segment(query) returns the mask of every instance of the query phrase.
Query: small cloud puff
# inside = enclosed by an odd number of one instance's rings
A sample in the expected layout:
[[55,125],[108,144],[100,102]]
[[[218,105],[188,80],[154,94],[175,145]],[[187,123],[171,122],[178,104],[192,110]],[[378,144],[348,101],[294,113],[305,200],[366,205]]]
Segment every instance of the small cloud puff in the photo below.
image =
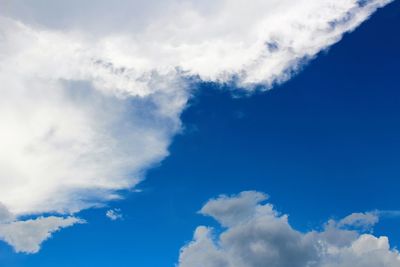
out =
[[118,220],[122,220],[123,218],[123,216],[121,212],[121,209],[111,209],[106,212],[106,216],[111,220],[114,221]]

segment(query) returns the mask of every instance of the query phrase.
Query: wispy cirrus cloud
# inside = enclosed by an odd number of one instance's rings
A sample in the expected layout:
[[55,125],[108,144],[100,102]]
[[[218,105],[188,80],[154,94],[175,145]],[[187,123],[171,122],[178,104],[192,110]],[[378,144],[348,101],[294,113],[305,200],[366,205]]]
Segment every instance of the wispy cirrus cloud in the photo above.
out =
[[345,33],[353,30],[379,8],[391,2],[387,0],[358,1],[354,0],[290,0],[248,1],[240,0],[194,1],[190,0],[146,1],[121,1],[114,5],[107,1],[27,1],[20,0],[12,1],[0,0],[0,79],[1,83],[0,116],[0,201],[14,217],[47,213],[72,214],[84,209],[101,205],[108,201],[119,198],[118,191],[134,187],[142,180],[147,169],[158,163],[168,155],[168,146],[181,127],[180,115],[192,95],[188,80],[200,80],[221,83],[232,83],[251,92],[259,84],[267,89],[288,79],[302,67],[303,63],[338,41]]

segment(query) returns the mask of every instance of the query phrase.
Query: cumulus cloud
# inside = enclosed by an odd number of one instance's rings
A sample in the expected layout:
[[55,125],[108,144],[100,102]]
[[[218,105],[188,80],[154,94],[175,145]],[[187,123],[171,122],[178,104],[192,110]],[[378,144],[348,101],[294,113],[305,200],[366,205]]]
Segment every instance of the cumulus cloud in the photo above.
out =
[[[178,267],[259,267],[263,266],[278,267],[338,267],[357,266],[370,267],[383,266],[394,267],[400,265],[400,255],[398,251],[390,247],[388,237],[379,237],[364,233],[360,230],[352,230],[344,229],[343,225],[361,226],[374,224],[378,221],[367,213],[355,213],[339,221],[330,220],[321,231],[312,231],[304,233],[293,229],[288,220],[288,216],[277,212],[271,204],[263,202],[267,199],[264,194],[253,191],[248,191],[232,196],[221,196],[208,202],[200,212],[210,216],[225,227],[217,231],[212,228],[204,226],[197,227],[193,240],[181,249]],[[246,210],[246,215],[243,214],[243,207],[250,206]]]
[[227,82],[234,79],[241,85],[247,87],[261,83],[267,86],[286,80],[299,68],[302,62],[313,57],[322,50],[340,40],[343,33],[351,31],[371,15],[376,9],[385,5],[392,0],[311,0],[254,0],[250,2],[243,0],[228,0],[206,1],[185,0],[149,1],[138,0],[130,1],[123,0],[111,5],[106,1],[99,1],[94,4],[89,1],[83,5],[80,1],[66,1],[61,4],[46,0],[35,2],[20,0],[12,4],[8,3],[2,13],[30,23],[34,22],[45,27],[50,27],[59,31],[88,32],[97,47],[107,53],[108,59],[114,64],[124,68],[134,69],[139,76],[148,71],[163,71],[177,67],[204,80]]
[[339,40],[343,34],[354,29],[364,21],[377,9],[391,2],[390,0],[267,0],[220,0],[212,1],[172,0],[162,1],[124,0],[113,3],[106,1],[52,1],[0,0],[0,79],[1,83],[0,114],[0,201],[14,217],[50,212],[69,214],[119,198],[118,191],[134,187],[143,177],[145,171],[168,155],[168,147],[173,137],[181,128],[180,115],[191,95],[188,81],[199,80],[232,83],[251,91],[255,85],[263,85],[267,89],[290,78],[303,63]]

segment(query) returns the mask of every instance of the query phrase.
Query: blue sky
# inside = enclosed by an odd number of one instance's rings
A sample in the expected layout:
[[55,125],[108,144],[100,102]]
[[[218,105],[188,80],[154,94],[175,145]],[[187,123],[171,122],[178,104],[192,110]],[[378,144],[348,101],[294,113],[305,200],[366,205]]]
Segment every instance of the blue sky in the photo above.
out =
[[[168,156],[159,163],[153,163],[142,182],[135,187],[141,192],[123,191],[123,199],[107,202],[107,207],[84,210],[77,214],[88,223],[61,230],[44,243],[40,252],[36,254],[15,253],[6,243],[0,243],[0,266],[41,266],[105,266],[173,266],[178,262],[179,250],[192,239],[194,229],[199,225],[208,225],[224,231],[214,219],[197,213],[209,199],[222,194],[233,195],[246,190],[254,190],[267,193],[276,210],[289,215],[290,226],[302,232],[320,230],[323,224],[331,218],[338,220],[354,212],[383,211],[399,211],[400,138],[400,94],[399,90],[400,33],[400,3],[396,1],[379,10],[353,32],[345,34],[341,41],[321,53],[290,80],[269,90],[252,93],[243,92],[235,86],[201,81],[193,85],[194,94],[181,116],[183,130],[172,139]],[[383,216],[372,232],[376,236],[388,236],[392,247],[400,247],[399,219],[394,216]],[[119,209],[124,219],[112,221],[104,215],[111,208]]]

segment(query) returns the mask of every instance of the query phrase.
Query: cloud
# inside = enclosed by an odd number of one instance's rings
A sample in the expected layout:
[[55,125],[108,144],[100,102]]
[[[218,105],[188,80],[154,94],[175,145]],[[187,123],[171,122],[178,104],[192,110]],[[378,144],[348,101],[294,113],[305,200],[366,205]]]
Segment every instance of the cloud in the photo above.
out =
[[8,209],[1,203],[0,204],[0,224],[5,223],[7,223],[13,221],[15,219],[14,215],[10,213]]
[[121,210],[119,209],[111,209],[106,212],[106,216],[111,220],[114,221],[123,219],[123,215],[121,214]]
[[350,226],[361,228],[368,229],[372,227],[377,223],[379,222],[379,216],[378,212],[369,212],[365,213],[354,213],[345,217],[338,222],[339,227],[343,227]]
[[[181,249],[178,267],[259,267],[263,266],[278,267],[340,267],[355,266],[370,267],[383,266],[394,267],[400,265],[400,253],[395,249],[390,248],[388,237],[377,237],[373,235],[364,233],[360,230],[353,230],[343,229],[344,225],[360,226],[371,225],[378,221],[368,214],[355,213],[338,222],[332,220],[327,223],[321,231],[312,231],[304,233],[293,229],[288,220],[288,216],[275,211],[272,205],[268,203],[263,203],[266,199],[264,194],[253,191],[248,191],[232,196],[221,196],[208,202],[202,209],[202,213],[212,217],[225,227],[217,231],[212,228],[204,226],[197,227],[193,240]],[[243,207],[247,206],[252,203],[251,207],[245,209],[252,211],[243,216]]]
[[233,198],[223,195],[219,196],[218,198],[209,200],[202,208],[200,211],[201,214],[211,216],[216,219],[224,226],[232,226],[239,222],[252,218],[258,203],[267,199],[268,197],[260,192],[246,191],[239,194],[238,198]]
[[65,228],[78,224],[84,223],[84,221],[78,218],[70,216],[71,217],[63,217],[51,216],[49,217],[39,217],[35,219],[26,220],[12,221],[0,224],[0,239],[12,246],[16,252],[31,253],[37,253],[40,249],[40,244],[51,237],[53,233]]
[[244,0],[218,0],[214,1],[174,0],[161,1],[123,0],[117,4],[106,1],[49,1],[0,0],[0,79],[1,85],[0,114],[0,202],[17,218],[26,215],[39,215],[45,213],[72,214],[84,209],[103,205],[107,201],[120,198],[118,191],[132,188],[142,180],[147,169],[162,161],[168,154],[168,147],[172,139],[181,129],[180,116],[191,96],[191,82],[200,80],[222,83],[232,83],[251,91],[257,85],[262,85],[267,89],[288,79],[301,68],[304,63],[339,40],[343,34],[353,30],[377,9],[391,2],[387,0],[360,1],[356,0],[255,0],[250,3]]
[[[94,53],[92,57],[118,69],[123,68],[130,71],[131,83],[147,72],[174,72],[175,67],[185,71],[187,75],[197,75],[204,80],[228,82],[234,79],[242,86],[249,87],[258,84],[263,84],[268,87],[286,80],[301,67],[305,60],[312,58],[322,50],[339,41],[344,33],[353,30],[364,21],[378,8],[388,4],[392,0],[312,0],[253,0],[250,5],[246,0],[227,0],[205,1],[185,0],[149,1],[137,0],[131,1],[123,0],[111,5],[106,1],[87,2],[83,4],[79,1],[68,1],[57,3],[47,0],[31,2],[18,0],[11,3],[7,1],[6,7],[0,13],[18,20],[63,34],[76,49],[86,49]],[[84,44],[73,33],[85,38],[88,43]],[[117,84],[109,84],[112,88]]]
[[131,71],[114,67],[106,61],[98,60],[98,55],[89,51],[92,47],[88,44],[74,43],[74,39],[60,33],[35,30],[9,19],[1,19],[0,24],[0,31],[4,40],[0,46],[0,79],[2,83],[2,97],[0,101],[0,122],[1,126],[0,141],[2,149],[0,156],[0,201],[15,215],[49,212],[70,213],[116,198],[115,191],[132,187],[140,181],[145,170],[168,155],[167,148],[173,135],[179,131],[180,125],[179,115],[185,105],[189,94],[177,78],[158,73],[141,74],[137,81],[131,79]]

